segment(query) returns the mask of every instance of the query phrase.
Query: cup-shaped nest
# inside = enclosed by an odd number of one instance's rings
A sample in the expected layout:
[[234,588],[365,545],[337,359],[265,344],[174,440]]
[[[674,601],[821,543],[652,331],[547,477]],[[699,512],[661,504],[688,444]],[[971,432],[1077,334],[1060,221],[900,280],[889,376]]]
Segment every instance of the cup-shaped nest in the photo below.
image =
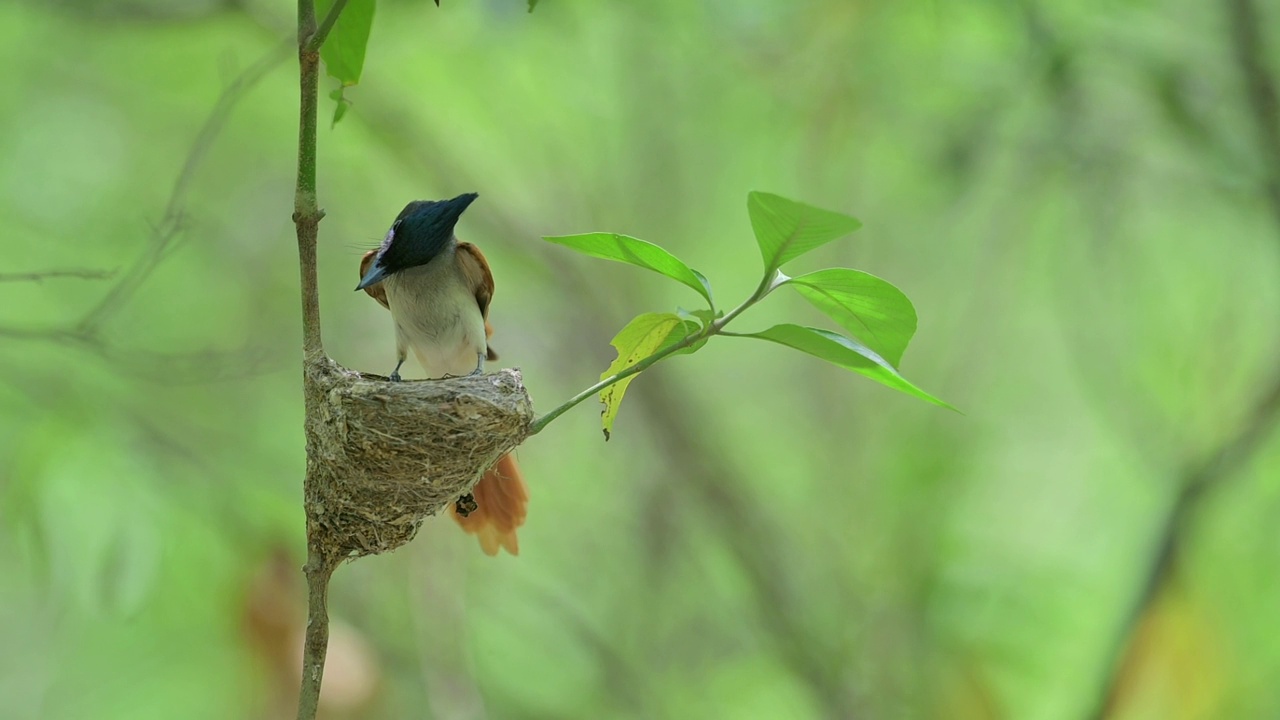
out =
[[309,538],[331,558],[349,558],[389,551],[411,540],[425,517],[434,515],[470,491],[487,469],[527,438],[534,411],[518,370],[509,369],[486,375],[435,380],[391,382],[385,377],[360,374],[327,360],[307,365],[307,404],[308,471],[305,491]]

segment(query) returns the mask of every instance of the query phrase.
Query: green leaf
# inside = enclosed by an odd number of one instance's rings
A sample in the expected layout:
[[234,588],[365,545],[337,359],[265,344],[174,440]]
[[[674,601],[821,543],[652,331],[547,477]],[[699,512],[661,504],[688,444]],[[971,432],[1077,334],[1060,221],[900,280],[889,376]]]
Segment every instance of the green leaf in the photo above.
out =
[[[673,313],[646,313],[635,318],[622,329],[611,342],[619,355],[601,376],[601,381],[608,378],[684,338],[688,333],[698,331],[697,323],[682,319]],[[605,407],[602,413],[603,430],[606,440],[610,438],[614,421],[627,387],[638,373],[601,390],[600,398]]]
[[862,225],[858,220],[849,216],[817,208],[772,194],[752,191],[748,196],[748,212],[764,262],[766,275],[776,270],[789,261],[824,244],[855,231]]
[[540,0],[528,0],[528,13],[532,13]]
[[568,247],[589,256],[627,263],[652,270],[678,281],[693,289],[706,298],[709,304],[714,304],[709,283],[703,275],[690,267],[660,246],[633,237],[613,233],[598,232],[575,235],[543,237],[546,241]]
[[[325,63],[327,73],[341,82],[343,86],[352,86],[359,82],[363,67],[376,4],[376,0],[349,0],[320,49],[321,56]],[[317,13],[319,17],[324,18],[333,4],[333,0],[318,0]]]
[[934,404],[954,410],[954,407],[918,388],[901,376],[896,369],[876,352],[857,341],[829,331],[790,324],[781,324],[757,333],[730,336],[760,338],[796,349],[866,376],[885,385]]
[[808,301],[895,367],[900,363],[901,357],[917,327],[917,316],[911,301],[897,288],[885,280],[861,271],[842,268],[831,268],[788,279],[783,283],[792,287]]

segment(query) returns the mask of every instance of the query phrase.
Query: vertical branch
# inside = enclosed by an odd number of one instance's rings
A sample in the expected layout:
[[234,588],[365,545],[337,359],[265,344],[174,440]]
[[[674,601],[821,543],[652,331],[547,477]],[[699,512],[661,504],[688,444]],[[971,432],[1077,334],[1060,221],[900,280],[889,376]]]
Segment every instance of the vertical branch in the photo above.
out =
[[[327,607],[327,592],[328,584],[337,563],[309,538],[308,561],[305,567],[308,589],[308,619],[305,636],[302,671],[302,679],[297,720],[313,720],[317,715],[329,634],[329,623]],[[307,535],[311,535],[310,522]]]
[[[317,112],[319,72],[319,46],[324,37],[317,32],[314,0],[298,0],[298,47],[300,91],[300,112],[297,172],[293,218],[296,229],[300,266],[303,333],[305,422],[307,426],[308,471],[304,483],[304,510],[307,516],[308,561],[305,568],[308,590],[308,620],[305,638],[297,720],[314,720],[318,708],[329,634],[327,591],[337,560],[326,553],[321,543],[309,500],[313,490],[314,474],[311,424],[317,422],[320,398],[313,372],[325,364],[320,324],[316,259],[319,221],[324,216],[317,203],[316,178]],[[335,18],[342,5],[337,3],[330,15]],[[326,17],[326,29],[332,27],[332,21]]]
[[319,220],[324,216],[317,203],[316,175],[317,100],[319,76],[319,46],[314,42],[317,28],[314,0],[298,0],[298,36],[300,79],[300,115],[298,161],[293,219],[296,227],[300,264],[301,280],[304,358],[308,363],[320,360],[324,355],[320,327],[316,259],[316,250]]

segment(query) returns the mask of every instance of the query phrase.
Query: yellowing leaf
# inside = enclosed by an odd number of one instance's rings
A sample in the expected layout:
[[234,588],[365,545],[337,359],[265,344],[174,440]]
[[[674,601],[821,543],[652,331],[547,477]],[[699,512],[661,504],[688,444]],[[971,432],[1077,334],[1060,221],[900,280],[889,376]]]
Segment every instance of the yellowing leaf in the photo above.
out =
[[[635,318],[619,332],[611,342],[619,355],[601,376],[601,380],[606,379],[652,355],[672,341],[676,341],[699,329],[697,323],[683,319],[672,313],[646,313]],[[602,413],[602,425],[606,440],[610,438],[614,421],[627,387],[638,374],[623,379],[600,392],[600,398],[605,407]]]

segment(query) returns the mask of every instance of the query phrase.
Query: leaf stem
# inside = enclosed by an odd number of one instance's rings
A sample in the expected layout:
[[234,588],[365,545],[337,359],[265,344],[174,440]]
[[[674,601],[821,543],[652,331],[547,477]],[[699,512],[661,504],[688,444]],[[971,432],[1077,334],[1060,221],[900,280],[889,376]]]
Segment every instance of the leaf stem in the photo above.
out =
[[[349,0],[335,0],[318,27],[307,41],[305,46],[308,51],[318,52]],[[314,17],[314,5],[312,12]]]
[[679,341],[600,381],[576,394],[564,403],[536,419],[530,426],[530,435],[537,434],[553,421],[577,405],[607,388],[627,378],[638,374],[665,358],[687,348],[700,341],[721,333],[727,324],[747,309],[761,300],[786,278],[775,270],[765,275],[752,295],[722,317],[716,319],[697,332],[690,334]]

